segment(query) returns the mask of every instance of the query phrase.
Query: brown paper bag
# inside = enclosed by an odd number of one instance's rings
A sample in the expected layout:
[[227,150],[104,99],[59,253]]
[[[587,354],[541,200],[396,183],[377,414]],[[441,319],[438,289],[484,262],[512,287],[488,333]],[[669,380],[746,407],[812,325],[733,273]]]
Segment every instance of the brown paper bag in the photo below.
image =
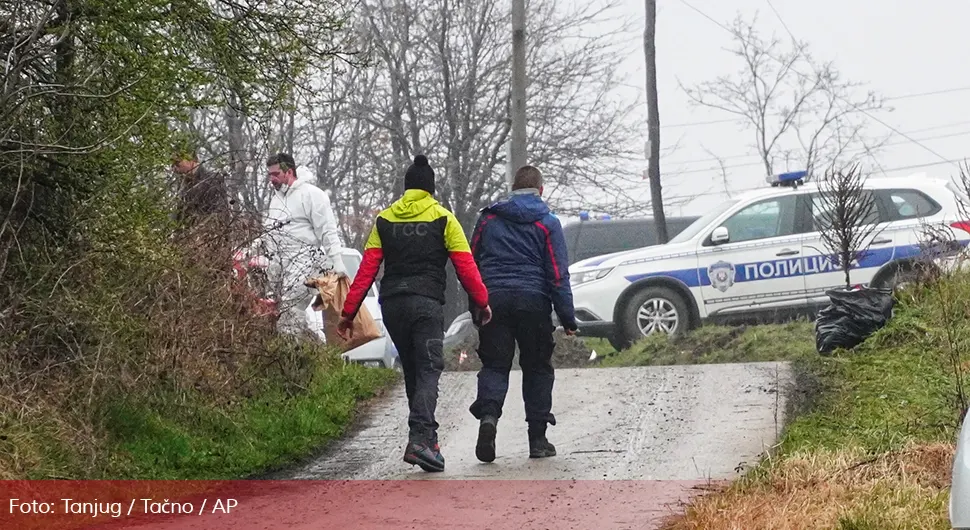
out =
[[349,293],[351,282],[348,277],[330,273],[310,278],[305,282],[307,286],[318,290],[318,294],[312,305],[314,311],[324,311],[324,332],[328,344],[337,347],[341,352],[345,352],[381,337],[381,332],[376,322],[366,306],[362,304],[353,322],[353,333],[350,340],[344,340],[337,332],[337,327],[344,304]]

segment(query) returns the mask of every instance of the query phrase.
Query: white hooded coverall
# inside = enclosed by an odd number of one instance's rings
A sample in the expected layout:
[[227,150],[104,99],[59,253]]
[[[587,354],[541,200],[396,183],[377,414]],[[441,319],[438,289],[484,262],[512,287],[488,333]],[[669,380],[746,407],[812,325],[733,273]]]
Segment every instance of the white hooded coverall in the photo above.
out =
[[[278,308],[280,315],[277,326],[278,332],[296,334],[308,329],[310,313],[306,310],[317,292],[304,285],[306,278],[328,271],[346,274],[347,270],[340,256],[342,247],[336,219],[327,193],[311,183],[299,179],[289,186],[284,185],[273,190],[265,218],[263,239],[269,263],[267,270],[271,290],[279,302]],[[316,313],[319,323],[315,322],[309,329],[320,336],[322,329],[322,314]]]

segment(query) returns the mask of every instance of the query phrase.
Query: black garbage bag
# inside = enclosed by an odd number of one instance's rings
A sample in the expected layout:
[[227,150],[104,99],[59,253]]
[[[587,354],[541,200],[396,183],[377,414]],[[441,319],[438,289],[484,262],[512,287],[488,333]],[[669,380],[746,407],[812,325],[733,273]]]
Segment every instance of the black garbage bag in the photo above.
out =
[[816,338],[816,350],[821,354],[828,354],[838,348],[851,349],[864,341],[873,333],[884,326],[891,318],[895,301],[891,289],[862,288],[853,290],[834,290],[826,292],[832,303],[818,313],[815,326]]

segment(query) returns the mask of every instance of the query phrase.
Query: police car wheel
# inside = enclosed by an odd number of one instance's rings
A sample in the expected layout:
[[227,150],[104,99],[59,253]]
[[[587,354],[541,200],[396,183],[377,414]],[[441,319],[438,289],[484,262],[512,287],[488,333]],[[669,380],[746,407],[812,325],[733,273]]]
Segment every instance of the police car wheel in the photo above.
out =
[[878,282],[878,287],[885,288],[897,292],[905,288],[911,284],[918,283],[925,277],[932,276],[932,270],[921,271],[919,266],[915,265],[899,264],[882,281]]
[[671,336],[679,335],[685,330],[689,316],[687,305],[677,293],[664,287],[647,287],[634,295],[628,303],[624,313],[623,332],[627,343],[631,343],[650,335],[659,333]]
[[629,347],[630,344],[622,339],[617,333],[612,333],[607,339],[611,346],[617,351],[621,351]]

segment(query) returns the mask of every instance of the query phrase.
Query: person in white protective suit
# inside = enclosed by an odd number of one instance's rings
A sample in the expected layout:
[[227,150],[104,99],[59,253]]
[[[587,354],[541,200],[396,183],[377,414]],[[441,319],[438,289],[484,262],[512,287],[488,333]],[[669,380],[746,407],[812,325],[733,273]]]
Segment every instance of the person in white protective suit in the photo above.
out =
[[278,302],[279,319],[276,327],[280,333],[297,334],[309,331],[323,338],[323,315],[318,312],[311,313],[307,310],[317,293],[303,283],[309,277],[329,271],[346,276],[347,270],[341,258],[342,245],[335,216],[327,193],[307,180],[297,178],[297,167],[292,155],[282,153],[271,156],[266,162],[272,191],[270,202],[265,215],[263,243],[268,261],[267,273],[271,289]]

